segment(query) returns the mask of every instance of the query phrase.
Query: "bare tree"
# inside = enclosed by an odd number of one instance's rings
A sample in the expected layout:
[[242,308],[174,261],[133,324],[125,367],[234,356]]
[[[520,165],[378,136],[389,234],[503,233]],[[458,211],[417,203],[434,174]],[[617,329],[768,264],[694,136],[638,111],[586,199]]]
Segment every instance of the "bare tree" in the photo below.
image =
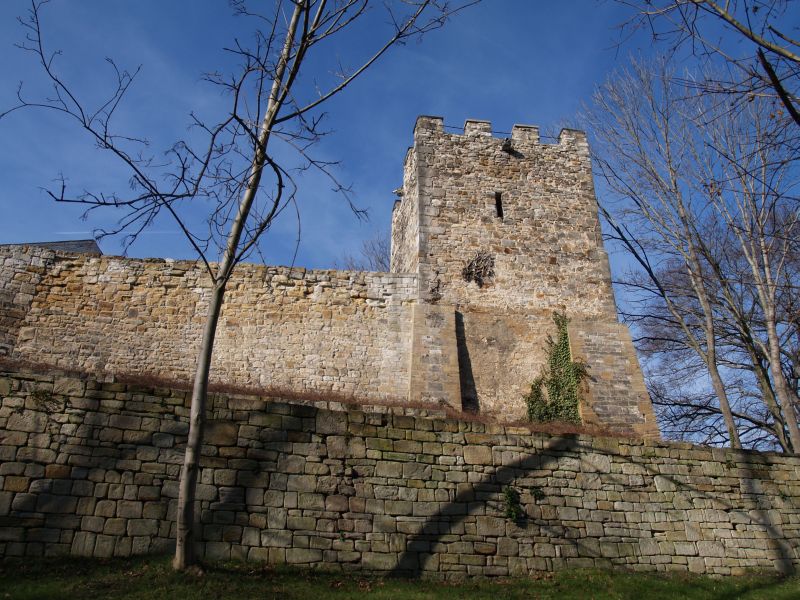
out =
[[[800,22],[800,14],[789,0],[617,0],[634,9],[636,14],[622,27],[629,29],[647,29],[656,41],[663,41],[673,49],[687,46],[696,57],[716,63],[716,76],[690,83],[705,93],[710,92],[730,97],[734,106],[749,102],[756,96],[768,94],[778,97],[796,125],[800,126],[800,40],[796,35]],[[721,63],[727,65],[728,69],[720,70]]]
[[347,253],[343,254],[341,258],[335,262],[337,269],[340,262],[343,269],[354,271],[365,271],[388,272],[390,271],[391,238],[389,232],[383,231],[376,234],[372,237],[363,241],[360,248],[357,256]]
[[[660,416],[663,435],[691,439],[700,443],[717,444],[726,442],[724,419],[713,392],[706,383],[707,377],[704,365],[687,340],[682,329],[666,308],[659,291],[649,277],[630,273],[624,280],[624,285],[630,292],[635,285],[635,291],[621,308],[622,317],[636,326],[638,348],[645,359],[646,375],[652,399]],[[734,305],[719,296],[720,290],[714,274],[707,277],[705,282],[716,323],[718,357],[732,411],[743,446],[770,449],[778,447],[787,452],[793,451],[782,414],[776,400],[767,358],[760,343],[765,338],[763,321],[745,266],[738,261],[725,264],[729,287],[738,291]],[[697,328],[701,309],[687,276],[679,263],[664,265],[658,272],[659,283],[669,291],[673,302],[688,323]],[[714,238],[713,231],[708,233],[706,245],[719,254],[735,254],[736,248],[723,238]],[[783,318],[788,335],[792,328]],[[789,340],[787,335],[782,342],[788,347]],[[736,272],[745,275],[735,280]]]
[[[60,189],[51,191],[54,200],[88,205],[88,210],[103,207],[122,209],[124,215],[115,229],[101,233],[126,233],[128,245],[162,213],[174,219],[206,268],[211,286],[206,319],[198,355],[191,402],[189,433],[181,476],[177,515],[176,570],[196,565],[194,515],[195,495],[206,410],[208,384],[215,334],[227,286],[237,264],[259,250],[259,241],[280,213],[297,202],[297,171],[279,163],[276,144],[294,149],[303,160],[299,171],[311,168],[322,171],[348,199],[347,190],[335,180],[330,163],[314,159],[309,153],[322,134],[320,108],[378,61],[391,47],[441,27],[450,16],[478,0],[401,0],[379,3],[368,0],[275,0],[252,9],[246,0],[232,0],[233,9],[253,28],[249,44],[237,38],[226,51],[238,59],[238,69],[228,74],[210,72],[204,78],[231,99],[226,113],[212,121],[192,113],[193,140],[179,140],[167,150],[166,159],[150,157],[143,136],[117,131],[114,117],[139,71],[125,71],[109,60],[114,76],[114,87],[107,99],[91,107],[58,71],[58,54],[47,48],[42,25],[42,9],[48,0],[33,0],[28,18],[21,21],[28,33],[21,47],[35,56],[52,89],[48,98],[30,99],[19,89],[19,104],[1,114],[0,118],[22,109],[36,108],[58,113],[78,124],[100,149],[116,157],[129,172],[131,194],[84,191],[73,195],[63,179]],[[337,74],[328,80],[315,80],[306,67],[310,59],[336,61],[335,44],[349,33],[376,6],[385,11],[386,35],[383,42],[348,70],[335,63],[329,66]],[[191,231],[185,210],[208,206],[207,229]]]
[[[736,113],[726,112],[710,122],[705,117],[707,106],[700,106],[706,147],[711,151],[696,154],[693,164],[695,181],[708,195],[715,216],[729,233],[731,243],[745,268],[747,288],[752,293],[765,336],[753,336],[758,354],[768,360],[776,400],[784,415],[793,446],[800,450],[800,432],[797,419],[797,397],[792,394],[782,367],[782,331],[789,325],[781,320],[779,287],[786,283],[792,286],[792,271],[789,267],[800,232],[800,217],[798,213],[800,186],[797,170],[791,165],[797,151],[785,149],[783,125],[769,102],[759,99]],[[709,255],[708,260],[720,283],[720,294],[734,322],[747,322],[737,299],[739,290],[719,259]]]
[[[600,207],[616,241],[628,252],[636,268],[622,281],[633,293],[627,317],[643,327],[643,349],[682,357],[682,362],[670,361],[670,369],[682,364],[696,382],[699,375],[709,380],[731,445],[740,447],[740,427],[760,426],[773,431],[784,448],[800,448],[796,403],[783,367],[785,338],[791,329],[779,307],[782,287],[794,278],[787,267],[797,235],[797,168],[785,139],[788,121],[776,117],[776,99],[758,98],[741,111],[733,112],[706,97],[693,94],[683,83],[689,76],[677,78],[666,61],[649,64],[637,64],[599,89],[589,119],[598,169],[610,192]],[[761,392],[758,411],[735,411],[729,396],[738,384],[733,370],[744,366],[755,377]],[[731,337],[739,343],[739,365],[730,359]],[[702,365],[686,358],[685,349],[689,349]],[[782,434],[784,426],[788,431],[788,443]]]

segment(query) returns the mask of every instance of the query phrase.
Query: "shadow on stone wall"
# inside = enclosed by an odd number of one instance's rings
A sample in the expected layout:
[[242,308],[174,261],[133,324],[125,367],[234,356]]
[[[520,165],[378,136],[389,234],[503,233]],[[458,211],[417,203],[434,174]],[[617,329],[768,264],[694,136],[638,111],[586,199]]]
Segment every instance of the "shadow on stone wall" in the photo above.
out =
[[[739,461],[747,464],[742,475],[737,478],[743,494],[752,506],[742,510],[721,498],[705,492],[700,486],[691,487],[630,459],[628,463],[645,469],[648,475],[654,478],[657,492],[672,494],[678,508],[681,501],[687,510],[708,510],[725,512],[730,518],[720,521],[721,538],[712,540],[702,539],[699,527],[688,524],[686,528],[696,532],[699,545],[697,559],[719,559],[722,566],[728,553],[733,550],[737,557],[747,557],[747,548],[726,548],[722,540],[728,526],[758,527],[765,532],[771,560],[776,571],[784,575],[792,575],[797,572],[796,561],[800,558],[792,542],[780,528],[780,513],[771,507],[759,506],[758,499],[764,497],[759,482],[769,477],[765,470],[765,459],[756,452],[741,451]],[[459,493],[454,500],[426,521],[418,533],[409,537],[406,547],[391,575],[406,577],[420,577],[426,570],[427,565],[438,558],[432,549],[446,540],[450,531],[467,517],[484,513],[488,502],[501,496],[505,486],[511,486],[538,470],[557,467],[559,458],[575,452],[596,453],[596,449],[573,436],[556,437],[539,453],[530,455],[511,464],[501,466],[486,475],[470,489]],[[620,542],[639,547],[639,551],[628,557],[610,555],[603,543],[594,538],[587,537],[581,529],[561,522],[554,525],[551,519],[541,518],[541,505],[535,494],[525,502],[525,515],[515,522],[494,516],[496,531],[481,531],[481,524],[477,526],[477,535],[494,535],[511,541],[505,554],[511,558],[518,543],[513,540],[522,538],[555,539],[566,542],[575,549],[569,564],[576,568],[622,568],[627,564],[614,559],[632,558],[648,551],[640,546],[662,542],[681,543],[663,536],[659,539],[620,535]],[[713,509],[690,509],[691,503],[679,494],[691,492],[722,508]],[[581,472],[589,488],[594,487],[591,473]],[[511,569],[510,574],[525,575],[527,571]],[[651,546],[651,557],[662,553]],[[492,548],[486,548],[487,554],[494,553]],[[796,524],[793,529],[800,530],[800,524]],[[540,500],[546,505],[546,497]],[[538,533],[530,530],[538,527]]]
[[[446,575],[519,575],[558,568],[623,567],[718,572],[772,564],[777,572],[795,574],[800,533],[795,458],[748,452],[567,435],[544,437],[494,425],[387,413],[339,412],[301,405],[216,394],[210,403],[216,416],[207,426],[198,495],[203,555],[209,559],[245,559],[383,570],[396,575],[416,576],[436,570]],[[184,421],[186,392],[146,389],[120,383],[90,384],[74,379],[33,376],[0,380],[1,407],[0,447],[0,554],[39,556],[58,552],[100,557],[164,551],[173,547],[177,481],[188,427]],[[515,523],[504,516],[504,487],[519,490],[524,514]]]
[[462,312],[456,311],[455,314],[456,338],[459,369],[460,386],[462,398],[462,410],[466,412],[475,413],[480,412],[480,408],[476,386],[473,373],[471,360],[467,344],[465,331],[464,318]]

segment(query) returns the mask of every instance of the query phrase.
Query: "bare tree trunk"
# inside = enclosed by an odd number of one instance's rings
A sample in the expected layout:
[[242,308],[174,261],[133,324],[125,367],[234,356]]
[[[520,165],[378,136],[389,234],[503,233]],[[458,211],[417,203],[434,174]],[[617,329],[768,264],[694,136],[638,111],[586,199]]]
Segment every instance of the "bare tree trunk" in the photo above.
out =
[[207,318],[195,378],[190,415],[190,427],[181,478],[178,507],[178,517],[176,552],[173,564],[175,569],[184,570],[196,563],[193,514],[199,459],[202,447],[207,391],[214,337],[224,297],[226,285],[237,261],[237,251],[251,209],[260,186],[263,169],[267,161],[266,150],[278,110],[288,91],[284,81],[301,15],[307,7],[305,2],[297,2],[286,35],[283,48],[273,81],[270,95],[258,138],[255,144],[248,182],[243,194],[230,230],[223,259],[218,269]]
[[774,383],[777,398],[782,410],[794,451],[800,451],[800,431],[796,409],[792,400],[792,395],[789,391],[781,367],[780,345],[775,324],[774,314],[770,310],[766,316],[770,369]]
[[701,267],[697,254],[695,238],[689,227],[688,217],[679,201],[679,208],[678,212],[684,221],[686,241],[688,245],[688,258],[690,277],[701,307],[704,313],[706,346],[706,350],[704,358],[708,369],[714,391],[717,397],[730,440],[732,448],[741,449],[741,442],[733,415],[727,391],[719,371],[716,347],[716,330],[713,311],[708,298],[705,285],[700,277]]
[[714,339],[713,334],[707,338],[708,350],[707,355],[708,357],[707,364],[713,388],[718,399],[725,424],[729,434],[732,448],[741,449],[741,443],[731,409],[727,393],[718,369]]
[[764,401],[774,421],[774,433],[779,442],[783,451],[788,453],[794,451],[794,447],[790,440],[786,440],[785,422],[785,418],[778,404],[774,393],[769,381],[769,376],[755,352],[751,350],[750,352],[754,368],[754,374],[761,390]]
[[195,375],[191,402],[189,431],[183,466],[181,472],[178,501],[176,551],[173,563],[174,569],[183,570],[196,563],[196,546],[194,516],[195,495],[203,437],[209,376],[216,329],[224,298],[225,287],[224,283],[213,287],[211,296]]
[[[713,311],[708,294],[706,284],[702,277],[703,269],[699,255],[705,245],[694,229],[693,220],[685,206],[678,182],[678,174],[673,166],[670,144],[666,144],[671,188],[674,198],[674,206],[682,228],[685,247],[682,252],[691,283],[703,312],[706,347],[705,355],[699,351],[700,356],[704,359],[708,369],[714,391],[717,397],[726,427],[728,431],[731,447],[737,449],[741,449],[741,442],[733,415],[727,391],[720,373],[716,349],[716,330]],[[669,131],[665,123],[664,130]]]

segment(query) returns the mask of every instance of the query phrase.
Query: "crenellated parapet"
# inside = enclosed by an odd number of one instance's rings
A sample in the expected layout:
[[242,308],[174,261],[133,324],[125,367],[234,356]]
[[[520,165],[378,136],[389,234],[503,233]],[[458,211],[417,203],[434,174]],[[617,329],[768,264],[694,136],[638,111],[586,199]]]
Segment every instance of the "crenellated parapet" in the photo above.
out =
[[[509,135],[494,131],[491,121],[474,119],[466,119],[462,132],[446,131],[443,118],[435,116],[419,116],[416,122],[414,132],[415,141],[420,136],[438,133],[442,135],[491,138],[504,142],[510,140],[512,144],[517,143],[525,145],[555,145],[553,144],[543,144],[540,137],[540,130],[538,126],[526,124],[514,124]],[[586,134],[582,131],[568,128],[564,128],[560,132],[554,144],[563,145],[583,146],[586,142]]]

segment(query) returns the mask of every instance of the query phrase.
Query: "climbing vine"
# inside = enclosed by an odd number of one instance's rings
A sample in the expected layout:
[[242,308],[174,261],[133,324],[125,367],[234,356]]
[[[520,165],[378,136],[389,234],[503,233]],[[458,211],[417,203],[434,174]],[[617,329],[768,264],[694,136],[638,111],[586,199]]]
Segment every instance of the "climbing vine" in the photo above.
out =
[[587,375],[587,368],[583,363],[572,360],[567,329],[569,321],[566,315],[555,312],[553,317],[557,330],[557,335],[555,341],[549,334],[547,338],[547,362],[540,375],[533,380],[530,392],[525,398],[529,420],[541,422],[552,421],[581,422],[579,410],[580,394],[580,384]]

